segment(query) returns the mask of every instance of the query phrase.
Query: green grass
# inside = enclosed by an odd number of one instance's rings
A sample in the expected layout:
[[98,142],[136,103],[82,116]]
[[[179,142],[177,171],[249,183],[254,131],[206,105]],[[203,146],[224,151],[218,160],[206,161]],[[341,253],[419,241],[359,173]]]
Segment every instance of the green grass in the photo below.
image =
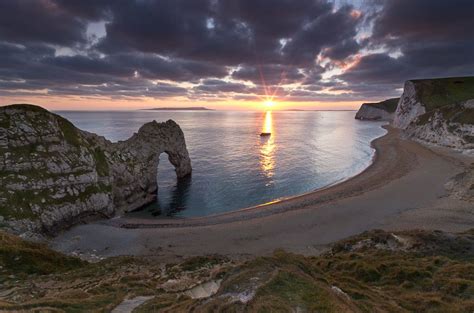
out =
[[474,123],[474,109],[472,108],[466,108],[460,113],[453,117],[453,122],[464,124],[469,124],[473,125]]
[[19,103],[21,104],[13,104],[3,107],[6,108],[19,109],[37,112],[44,113],[50,113],[47,110],[39,106],[31,104]]
[[474,77],[455,77],[453,78],[430,79],[422,80],[413,80],[420,102],[425,105],[426,111],[430,111],[443,106],[464,101],[471,99],[474,99]]
[[108,176],[109,174],[109,167],[107,159],[104,152],[101,148],[97,147],[93,150],[93,155],[95,160],[96,166],[96,170],[99,176]]
[[24,241],[17,237],[0,231],[0,263],[3,268],[7,270],[8,274],[11,274],[25,277],[25,275],[34,274],[44,275],[47,274],[64,272],[80,268],[86,263],[77,258],[69,257],[49,249],[46,245]]
[[331,302],[337,303],[327,287],[315,280],[310,276],[305,276],[304,274],[289,270],[280,270],[266,285],[259,289],[255,297],[256,307],[261,311],[291,312],[294,308],[299,308],[305,311],[314,312],[334,312],[337,306]]
[[205,267],[211,267],[217,264],[222,263],[226,261],[226,258],[225,258],[218,256],[196,256],[198,257],[193,257],[188,259],[182,263],[179,266],[181,270],[186,271],[195,271]]
[[398,104],[400,98],[392,98],[376,103],[367,103],[367,105],[373,106],[373,107],[381,109],[391,113],[395,112],[397,108]]
[[66,141],[68,143],[73,146],[78,147],[80,147],[82,141],[78,130],[72,123],[65,119],[59,116],[57,116],[58,125],[61,130],[63,137]]
[[[15,288],[15,297],[10,299],[8,303],[0,301],[0,310],[45,310],[49,307],[61,312],[109,312],[125,298],[149,295],[154,296],[134,312],[350,312],[473,312],[474,305],[474,230],[458,234],[449,234],[433,231],[408,231],[397,233],[397,237],[382,231],[372,231],[340,241],[323,255],[310,257],[279,251],[270,256],[261,257],[239,264],[231,264],[224,258],[214,256],[190,258],[181,263],[163,268],[154,258],[116,257],[91,264],[54,252],[44,245],[26,242],[14,236],[0,233],[0,290]],[[204,299],[191,299],[179,291],[166,291],[163,286],[171,279],[175,281],[194,281],[190,286],[222,277],[221,287],[215,295]],[[253,295],[247,303],[233,302],[229,298],[247,292]]]
[[431,118],[435,116],[435,114],[440,113],[442,114],[444,120],[447,122],[450,127],[454,128],[449,130],[453,131],[455,127],[457,128],[456,124],[453,125],[453,123],[457,123],[464,125],[474,125],[474,109],[462,107],[456,104],[450,104],[452,105],[447,105],[434,110],[429,111],[422,115],[418,116],[416,123],[420,125],[423,125],[429,122]]

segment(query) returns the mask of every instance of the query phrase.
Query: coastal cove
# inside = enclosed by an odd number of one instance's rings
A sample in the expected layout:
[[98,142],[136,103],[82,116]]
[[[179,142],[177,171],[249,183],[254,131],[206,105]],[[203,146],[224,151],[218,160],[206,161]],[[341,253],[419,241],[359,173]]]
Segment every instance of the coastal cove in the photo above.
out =
[[143,0],[128,1],[0,0],[0,312],[113,313],[474,313],[474,77],[474,0],[357,1],[325,0],[213,0],[187,1]]
[[263,206],[208,217],[154,221],[149,219],[122,218],[76,226],[52,240],[50,244],[53,249],[63,252],[93,259],[121,255],[143,255],[152,256],[164,262],[173,262],[189,256],[220,253],[235,259],[245,259],[268,254],[277,249],[308,255],[318,254],[326,250],[329,244],[346,237],[371,229],[401,230],[417,228],[450,231],[464,231],[474,227],[474,219],[471,201],[459,197],[459,188],[448,190],[445,185],[458,185],[459,174],[472,175],[473,157],[441,148],[429,148],[413,141],[401,139],[399,130],[388,128],[389,132],[384,136],[373,141],[373,147],[377,150],[374,163],[359,175],[331,187]]
[[[161,155],[158,167],[158,200],[140,211],[126,214],[131,218],[147,218],[155,220],[170,217],[191,217],[208,216],[233,211],[298,195],[329,186],[357,175],[371,164],[374,152],[369,143],[386,132],[381,127],[385,122],[366,123],[354,119],[354,111],[287,112],[281,111],[270,112],[188,111],[159,111],[93,112],[61,111],[57,113],[74,123],[78,128],[101,135],[112,141],[124,140],[129,137],[143,124],[152,120],[163,122],[169,119],[176,121],[183,130],[193,167],[193,174],[190,178],[177,181],[173,166],[168,162],[166,153]],[[266,130],[271,133],[270,137],[260,138],[259,133]]]

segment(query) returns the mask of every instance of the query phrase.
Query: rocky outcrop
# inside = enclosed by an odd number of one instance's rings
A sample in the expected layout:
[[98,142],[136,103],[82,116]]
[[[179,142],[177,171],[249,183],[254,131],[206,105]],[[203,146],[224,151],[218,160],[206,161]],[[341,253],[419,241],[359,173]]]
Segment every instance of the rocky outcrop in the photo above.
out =
[[400,98],[389,99],[381,102],[375,103],[366,103],[362,104],[355,117],[357,119],[363,120],[384,121],[392,121],[394,117],[394,113],[397,107],[398,102]]
[[474,122],[467,119],[474,114],[474,100],[470,100],[465,102],[444,107],[440,109],[436,109],[419,116],[405,128],[404,133],[406,137],[437,145],[465,150],[470,150],[474,149]]
[[116,143],[111,142],[100,136],[80,130],[65,119],[42,108],[31,105],[13,105],[0,108],[0,215],[8,226],[18,232],[54,232],[90,217],[111,217],[117,214],[134,210],[155,200],[157,196],[157,168],[160,154],[164,152],[168,154],[170,162],[175,166],[178,178],[189,175],[192,171],[183,133],[178,125],[172,119],[164,123],[151,122],[144,125],[130,139]]
[[406,81],[404,85],[404,90],[396,110],[395,115],[393,122],[393,127],[405,129],[414,119],[423,114],[427,112],[425,106],[421,103],[416,91],[414,82],[410,81]]
[[474,149],[474,77],[466,77],[462,78],[454,78],[406,81],[404,91],[397,108],[392,126],[403,129],[403,133],[406,137],[428,143],[464,150]]

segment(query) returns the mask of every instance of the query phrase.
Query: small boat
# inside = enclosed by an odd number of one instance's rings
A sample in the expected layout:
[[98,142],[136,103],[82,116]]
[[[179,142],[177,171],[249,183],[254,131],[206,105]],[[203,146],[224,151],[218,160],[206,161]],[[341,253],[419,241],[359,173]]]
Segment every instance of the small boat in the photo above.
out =
[[262,132],[260,135],[260,137],[266,137],[271,136],[271,133],[269,132]]

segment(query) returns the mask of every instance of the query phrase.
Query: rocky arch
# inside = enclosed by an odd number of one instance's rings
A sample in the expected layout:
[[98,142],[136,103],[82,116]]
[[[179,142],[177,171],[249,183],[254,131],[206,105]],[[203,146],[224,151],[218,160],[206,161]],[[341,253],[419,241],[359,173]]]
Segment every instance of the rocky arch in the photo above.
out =
[[156,200],[158,187],[157,176],[160,154],[166,153],[170,162],[175,168],[177,178],[180,179],[190,175],[192,171],[191,162],[186,146],[184,135],[178,124],[171,120],[160,124],[155,121],[146,124],[141,127],[138,132],[129,139],[125,141],[117,143],[116,148],[116,158],[121,159],[120,165],[116,167],[114,177],[116,181],[114,191],[114,201],[119,210],[126,212],[134,210]]
[[175,166],[178,179],[191,174],[191,164],[183,133],[178,124],[170,120],[164,123],[151,122],[144,125],[129,140],[113,143],[103,137],[79,129],[62,117],[37,106],[26,104],[16,104],[0,108],[0,214],[8,226],[18,233],[27,232],[46,232],[51,234],[93,216],[110,217],[124,212],[131,211],[156,200],[157,190],[157,170],[160,153],[167,152],[171,163]]

